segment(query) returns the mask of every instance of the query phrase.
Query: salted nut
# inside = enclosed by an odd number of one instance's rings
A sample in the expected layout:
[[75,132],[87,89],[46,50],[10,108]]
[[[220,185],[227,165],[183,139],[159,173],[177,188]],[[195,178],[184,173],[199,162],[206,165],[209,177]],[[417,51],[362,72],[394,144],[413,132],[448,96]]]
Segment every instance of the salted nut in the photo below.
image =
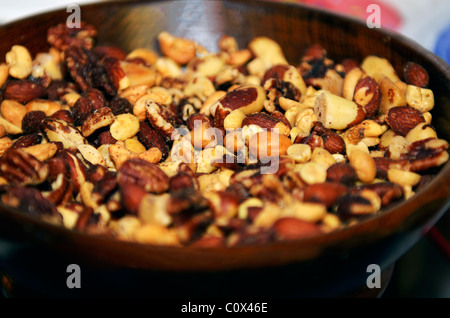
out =
[[245,48],[231,35],[223,35],[218,42],[218,52],[210,52],[197,41],[164,31],[156,37],[160,52],[140,46],[129,51],[110,45],[95,45],[96,28],[83,22],[75,31],[62,24],[49,29],[47,35],[49,49],[32,55],[25,46],[13,45],[0,66],[0,190],[0,202],[43,220],[85,233],[145,244],[200,248],[221,247],[306,239],[350,226],[380,213],[393,204],[410,198],[432,179],[449,159],[448,141],[440,139],[433,125],[433,110],[441,105],[430,84],[432,80],[426,69],[415,60],[396,66],[383,56],[367,55],[360,61],[350,57],[339,62],[332,59],[325,46],[314,44],[307,48],[296,64],[291,64],[277,40],[262,35],[251,39]]

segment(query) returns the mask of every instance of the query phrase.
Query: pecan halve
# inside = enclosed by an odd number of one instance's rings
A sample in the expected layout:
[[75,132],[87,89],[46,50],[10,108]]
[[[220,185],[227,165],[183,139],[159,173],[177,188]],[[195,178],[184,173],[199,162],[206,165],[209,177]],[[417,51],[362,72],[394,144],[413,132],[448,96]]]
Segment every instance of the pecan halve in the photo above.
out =
[[87,89],[93,86],[92,79],[92,72],[96,69],[97,65],[98,59],[91,51],[81,46],[68,46],[64,51],[64,59],[71,77],[80,89],[83,90]]
[[157,133],[150,125],[145,122],[141,122],[139,130],[137,136],[140,142],[148,149],[154,148],[154,147],[158,148],[161,152],[164,158],[166,158],[170,151],[169,146],[165,139],[162,135]]
[[140,186],[147,192],[160,193],[164,192],[169,189],[169,178],[158,166],[140,158],[133,158],[127,160],[120,166],[117,177],[119,183],[122,187],[126,187],[129,183]]
[[20,149],[8,149],[0,159],[0,175],[12,184],[27,185],[35,185],[44,182],[48,175],[48,166],[31,155]]
[[91,25],[81,22],[79,26],[71,27],[66,23],[62,23],[48,29],[47,34],[47,42],[58,49],[63,51],[69,46],[77,46],[84,47],[90,49],[93,45],[93,39],[97,34],[97,30]]
[[146,107],[146,116],[153,128],[164,135],[169,138],[176,137],[171,134],[177,134],[176,128],[176,114],[168,108],[160,105],[152,100],[148,100]]

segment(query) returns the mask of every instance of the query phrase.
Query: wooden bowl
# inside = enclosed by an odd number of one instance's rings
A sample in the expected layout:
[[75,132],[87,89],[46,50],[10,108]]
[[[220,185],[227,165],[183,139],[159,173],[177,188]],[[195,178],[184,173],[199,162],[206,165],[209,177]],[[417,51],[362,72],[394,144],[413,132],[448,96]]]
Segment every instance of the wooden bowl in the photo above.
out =
[[[247,293],[285,295],[336,295],[346,293],[366,283],[368,265],[377,264],[383,270],[388,268],[421,238],[449,208],[450,166],[448,162],[434,180],[410,199],[400,203],[357,225],[309,239],[225,248],[165,247],[118,241],[68,230],[25,215],[4,206],[0,206],[0,216],[4,229],[1,233],[15,233],[15,239],[27,237],[32,242],[51,250],[53,255],[60,255],[100,270],[106,267],[138,273],[136,281],[158,283],[167,287],[167,281],[181,288],[165,289],[169,295],[184,289],[180,284],[191,284],[187,291],[194,293],[194,284],[198,293],[207,295],[224,294],[237,295]],[[81,19],[98,28],[98,43],[116,45],[128,51],[137,47],[149,47],[159,51],[155,38],[158,33],[164,30],[177,35],[197,40],[208,49],[216,52],[219,38],[224,34],[235,36],[240,46],[244,48],[253,37],[263,35],[273,38],[281,45],[288,60],[295,65],[307,46],[318,43],[327,49],[330,57],[337,61],[347,58],[361,59],[370,54],[386,57],[401,75],[405,62],[414,61],[425,67],[430,77],[429,86],[435,94],[436,106],[433,110],[433,123],[441,139],[450,140],[450,68],[444,61],[409,39],[385,30],[368,28],[365,24],[352,19],[297,5],[255,1],[152,1],[100,3],[81,7]],[[64,10],[58,10],[11,23],[0,27],[0,56],[3,57],[13,44],[22,44],[29,48],[32,54],[48,49],[46,41],[46,29],[65,21],[69,14]],[[121,291],[138,287],[134,285],[119,284]]]

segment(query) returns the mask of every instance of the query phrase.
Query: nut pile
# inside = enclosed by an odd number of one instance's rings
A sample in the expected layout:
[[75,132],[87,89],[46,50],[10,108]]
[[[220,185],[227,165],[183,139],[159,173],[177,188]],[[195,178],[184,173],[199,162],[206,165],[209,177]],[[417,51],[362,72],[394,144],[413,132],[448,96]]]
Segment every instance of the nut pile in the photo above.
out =
[[26,47],[14,44],[0,67],[0,198],[2,203],[70,229],[148,244],[183,246],[228,246],[305,238],[349,226],[381,211],[390,205],[410,197],[433,178],[448,158],[448,143],[438,137],[431,124],[434,95],[428,87],[428,72],[413,61],[404,66],[404,74],[398,74],[387,59],[369,55],[361,61],[347,59],[337,63],[328,57],[325,48],[315,44],[299,54],[298,64],[289,64],[276,40],[261,36],[253,38],[246,48],[239,48],[235,37],[225,35],[220,39],[218,52],[210,52],[194,41],[163,32],[157,38],[162,55],[144,47],[126,52],[119,47],[95,45],[96,29],[84,23],[76,30],[63,24],[50,28],[46,36],[51,49],[32,56]]

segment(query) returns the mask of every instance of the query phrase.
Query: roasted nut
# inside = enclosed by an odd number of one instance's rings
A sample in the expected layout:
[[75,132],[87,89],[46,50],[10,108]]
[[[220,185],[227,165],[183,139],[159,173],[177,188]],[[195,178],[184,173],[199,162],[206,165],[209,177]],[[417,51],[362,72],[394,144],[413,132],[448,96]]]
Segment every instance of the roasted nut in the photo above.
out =
[[225,66],[225,59],[219,55],[215,54],[208,54],[210,55],[195,57],[191,60],[189,62],[187,66],[187,73],[190,73],[207,77],[211,77],[215,76],[220,73]]
[[216,91],[206,99],[203,103],[201,108],[199,112],[208,116],[209,114],[210,116],[210,107],[227,94],[226,93],[225,91]]
[[292,144],[287,150],[287,155],[294,159],[295,161],[299,163],[303,163],[308,162],[311,158],[311,152],[312,154],[311,147],[307,144]]
[[156,81],[157,74],[154,68],[145,66],[140,64],[132,63],[125,61],[121,61],[120,66],[125,75],[128,80],[128,87],[132,88],[132,87],[144,85],[152,86]]
[[[265,113],[260,112],[258,113],[250,114],[242,120],[242,126],[255,125],[267,130],[275,132],[281,135],[288,136],[290,132],[290,127],[286,125],[283,121]],[[226,120],[231,113],[224,119]]]
[[125,59],[130,60],[135,58],[139,58],[145,61],[146,65],[155,65],[157,58],[158,60],[158,56],[156,52],[150,49],[146,48],[136,48],[127,54]]
[[381,95],[380,90],[376,81],[372,77],[366,76],[361,79],[357,84],[354,91],[353,97],[353,101],[357,104],[363,107],[366,113],[366,117],[372,117],[377,114],[381,103]]
[[3,98],[6,99],[14,100],[20,103],[24,104],[30,101],[35,99],[40,98],[45,95],[45,91],[44,87],[39,84],[33,82],[29,80],[11,80],[6,83],[3,94]]
[[9,67],[9,73],[12,77],[20,79],[24,79],[30,75],[32,71],[32,59],[30,54],[27,48],[23,46],[19,45],[13,45],[10,51],[6,53],[5,58],[6,62]]
[[4,87],[3,86],[6,82],[9,76],[9,67],[8,65],[4,63],[0,63],[0,87]]
[[44,112],[40,111],[31,111],[26,113],[22,120],[21,126],[24,134],[29,134],[38,132],[40,128],[41,121],[46,118],[46,116]]
[[51,116],[56,112],[61,109],[61,104],[57,102],[39,99],[36,99],[29,102],[25,105],[27,112],[34,111],[43,111],[46,115],[47,116]]
[[264,36],[259,36],[261,37],[256,37],[252,39],[248,45],[248,47],[253,54],[258,58],[262,60],[264,64],[264,71],[270,67],[275,65],[282,64],[288,64],[284,56],[282,49],[279,44],[272,39]]
[[336,161],[329,151],[323,148],[317,147],[313,150],[311,157],[311,161],[320,164],[325,167],[327,168],[336,163]]
[[327,172],[326,180],[328,181],[345,184],[346,185],[352,185],[357,179],[357,175],[355,169],[349,164],[345,162],[338,162],[328,167]]
[[177,131],[174,126],[176,121],[176,115],[168,108],[160,105],[152,100],[148,100],[146,107],[146,116],[153,128],[167,137],[173,140],[179,135]]
[[314,107],[314,112],[317,116],[318,120],[322,123],[324,127],[339,130],[348,128],[361,122],[365,117],[365,111],[355,103],[339,96],[326,92],[322,92],[316,99]]
[[355,169],[358,179],[363,182],[367,183],[371,182],[375,179],[376,173],[376,166],[374,161],[372,157],[367,153],[358,149],[354,149],[349,155],[349,159],[351,166]]
[[10,149],[13,144],[12,140],[8,137],[3,137],[1,138],[0,139],[0,156],[1,156],[9,149]]
[[116,120],[110,108],[108,107],[104,107],[99,110],[89,115],[83,123],[81,127],[81,132],[83,136],[87,137],[93,134],[97,130],[103,127],[109,126],[111,124]]
[[407,84],[412,85],[419,87],[424,88],[428,86],[429,78],[428,72],[420,65],[414,62],[407,62],[404,68],[404,73],[403,73],[405,80]]
[[182,75],[182,69],[180,65],[172,59],[167,57],[159,57],[155,63],[155,67],[159,75],[161,75],[164,79],[164,77],[168,77],[175,78]]
[[337,212],[339,216],[345,220],[352,218],[359,217],[363,217],[368,215],[373,214],[379,211],[381,205],[380,200],[377,193],[371,190],[363,190],[365,193],[362,192],[358,194],[348,194],[340,198],[338,205]]
[[346,72],[344,79],[342,91],[342,97],[343,97],[349,100],[353,100],[355,89],[357,85],[360,81],[363,76],[363,72],[359,67],[355,67],[348,72]]
[[437,134],[435,130],[430,125],[425,122],[424,123],[420,123],[410,130],[405,137],[406,141],[410,144],[417,141],[426,139],[431,138],[437,138]]
[[18,127],[22,127],[22,120],[25,115],[27,112],[27,108],[20,103],[13,100],[4,100],[1,102],[0,109],[1,115],[7,120],[14,125]]
[[159,134],[145,122],[141,122],[140,125],[139,131],[137,134],[138,140],[148,149],[157,148],[161,151],[163,158],[166,158],[170,150],[163,136]]
[[117,140],[125,140],[130,138],[136,135],[139,130],[139,121],[137,117],[132,114],[119,114],[114,120],[110,127],[110,131],[113,138]]
[[39,144],[31,145],[20,149],[29,154],[30,154],[42,162],[44,162],[48,159],[53,157],[56,153],[58,149],[57,145],[53,143],[42,143],[44,144]]
[[405,168],[411,171],[424,171],[434,167],[438,167],[448,161],[449,155],[447,151],[448,147],[448,142],[444,140],[440,139],[431,138],[431,139],[420,140],[413,143],[409,145],[405,154],[400,157],[403,159],[407,159],[408,161]]
[[394,83],[399,82],[400,80],[394,68],[390,62],[385,58],[380,57],[372,55],[368,55],[370,56],[365,57],[361,65],[361,69],[365,71],[368,75],[372,77],[380,84],[384,76]]
[[406,89],[405,95],[407,104],[417,109],[422,113],[427,112],[433,109],[434,105],[434,95],[432,90],[412,85],[408,85]]
[[327,173],[326,168],[322,165],[318,163],[314,162],[308,162],[304,164],[301,164],[298,169],[301,179],[307,183],[308,184],[321,183],[325,182],[327,177]]
[[161,193],[169,189],[169,177],[156,165],[139,158],[133,158],[124,162],[119,169],[117,178],[119,183],[124,186],[129,183],[139,186],[147,192],[157,193]]
[[116,91],[120,91],[125,89],[129,87],[130,83],[129,79],[126,75],[125,71],[122,69],[121,62],[118,58],[111,56],[107,56],[100,60],[106,72],[108,80],[110,81]]
[[303,79],[298,71],[294,66],[285,64],[278,64],[268,69],[265,73],[262,79],[262,84],[266,83],[268,79],[272,78],[281,80],[281,81],[290,83],[296,88],[297,88],[300,94],[304,94],[307,88],[305,83]]
[[74,127],[64,121],[52,118],[46,118],[41,121],[41,128],[49,140],[55,142],[61,142],[65,148],[70,149],[76,149],[78,145],[87,143],[84,136]]
[[406,186],[413,186],[417,184],[420,181],[421,177],[419,174],[412,172],[394,168],[390,168],[387,172],[388,180],[394,183]]
[[394,107],[390,109],[388,113],[386,118],[386,122],[391,128],[394,132],[402,136],[406,136],[408,132],[419,124],[425,121],[420,111],[410,106],[400,106],[398,107]]
[[385,76],[384,76],[378,81],[381,94],[381,102],[379,111],[383,114],[387,114],[390,109],[391,108],[399,106],[404,106],[407,104],[406,97],[404,93],[392,80]]
[[67,46],[74,45],[90,48],[93,46],[93,37],[95,37],[97,33],[96,29],[92,26],[87,24],[84,22],[80,22],[80,26],[76,28],[72,28],[66,23],[62,23],[56,26],[49,28],[47,34],[47,40],[50,44],[58,49],[63,51]]
[[236,88],[230,91],[223,97],[218,101],[218,104],[225,108],[232,110],[239,109],[247,115],[261,111],[263,107],[263,103],[266,97],[265,93],[262,87],[253,85],[241,85]]
[[47,76],[53,80],[62,80],[63,77],[61,69],[59,64],[56,60],[52,54],[40,52],[36,56],[32,63],[32,71],[31,75],[35,78],[41,78]]
[[263,131],[254,135],[249,141],[249,146],[250,154],[260,159],[264,159],[276,157],[286,154],[287,150],[292,144],[292,143],[288,137],[275,133],[268,131]]
[[304,200],[307,202],[314,202],[321,203],[325,204],[325,206],[329,207],[333,205],[338,199],[348,191],[348,188],[344,185],[340,183],[326,182],[320,183],[312,184],[306,187],[304,191]]
[[320,122],[313,122],[313,131],[321,137],[323,141],[323,147],[332,154],[336,154],[338,153],[345,154],[346,145],[344,139],[337,133],[330,129],[324,128]]
[[167,32],[162,32],[157,36],[160,48],[163,54],[168,57],[172,59],[176,62],[180,64],[186,64],[196,56],[196,52],[197,50],[195,42],[190,40],[174,36]]
[[48,168],[46,164],[37,159],[32,155],[20,149],[9,149],[4,153],[0,159],[0,176],[1,176],[13,184],[28,185],[34,185],[42,183],[48,177]]
[[94,165],[106,165],[106,162],[101,153],[94,147],[90,145],[86,144],[81,144],[77,146],[78,151],[79,151],[85,160]]

